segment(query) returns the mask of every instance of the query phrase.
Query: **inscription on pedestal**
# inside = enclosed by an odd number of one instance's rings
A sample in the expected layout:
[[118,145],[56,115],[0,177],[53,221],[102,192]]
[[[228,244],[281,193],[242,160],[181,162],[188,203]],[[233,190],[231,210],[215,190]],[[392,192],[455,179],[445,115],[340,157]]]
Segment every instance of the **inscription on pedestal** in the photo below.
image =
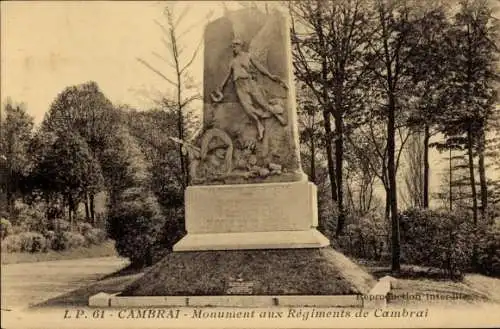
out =
[[226,288],[226,294],[231,295],[251,295],[253,292],[254,282],[252,281],[245,281],[242,279],[231,279],[227,281]]
[[252,185],[203,187],[189,187],[186,193],[186,224],[188,233],[214,233],[282,231],[307,230],[316,225],[316,193],[314,185],[307,182],[298,182],[296,183],[287,183]]

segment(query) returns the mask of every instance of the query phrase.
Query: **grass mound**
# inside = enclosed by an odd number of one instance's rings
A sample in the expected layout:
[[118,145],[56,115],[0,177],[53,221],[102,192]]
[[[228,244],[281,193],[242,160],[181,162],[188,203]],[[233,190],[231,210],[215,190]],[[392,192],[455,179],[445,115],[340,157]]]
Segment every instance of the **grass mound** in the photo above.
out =
[[121,296],[163,296],[226,295],[227,282],[238,278],[253,283],[252,295],[333,295],[366,294],[375,282],[372,276],[363,270],[343,255],[330,248],[315,249],[238,250],[222,251],[177,252],[170,254],[149,270],[140,278],[129,286],[122,292]]

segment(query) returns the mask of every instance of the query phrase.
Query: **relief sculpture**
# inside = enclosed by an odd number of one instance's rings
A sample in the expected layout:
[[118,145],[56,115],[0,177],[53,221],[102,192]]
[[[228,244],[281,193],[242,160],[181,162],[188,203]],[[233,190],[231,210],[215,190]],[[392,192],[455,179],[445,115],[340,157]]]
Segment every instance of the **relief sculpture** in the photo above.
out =
[[264,126],[260,120],[274,115],[282,125],[286,125],[286,120],[283,116],[284,109],[277,104],[272,104],[266,100],[261,89],[256,80],[254,69],[258,70],[261,74],[278,83],[288,90],[288,88],[285,82],[278,76],[272,74],[249,53],[242,49],[243,42],[239,38],[232,41],[233,58],[230,63],[230,69],[220,87],[212,93],[212,101],[219,102],[223,100],[223,91],[230,79],[234,84],[234,88],[240,104],[247,115],[255,122],[258,134],[258,139],[262,140],[264,133]]
[[203,124],[199,132],[187,142],[172,138],[175,142],[183,145],[190,160],[190,180],[193,185],[236,184],[294,181],[303,179],[298,152],[298,141],[294,119],[295,103],[291,75],[291,63],[286,55],[289,48],[289,40],[286,22],[280,13],[263,13],[257,10],[250,15],[241,11],[229,12],[223,17],[210,23],[205,31]]

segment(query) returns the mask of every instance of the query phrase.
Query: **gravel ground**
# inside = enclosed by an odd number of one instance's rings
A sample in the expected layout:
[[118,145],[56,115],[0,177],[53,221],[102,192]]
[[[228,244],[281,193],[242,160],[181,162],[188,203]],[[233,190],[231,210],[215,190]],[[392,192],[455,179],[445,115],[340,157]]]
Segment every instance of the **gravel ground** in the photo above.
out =
[[128,264],[127,260],[117,257],[105,257],[99,258],[68,260],[2,265],[1,268],[1,301],[2,309],[22,309],[49,299],[85,286],[99,279],[124,267]]

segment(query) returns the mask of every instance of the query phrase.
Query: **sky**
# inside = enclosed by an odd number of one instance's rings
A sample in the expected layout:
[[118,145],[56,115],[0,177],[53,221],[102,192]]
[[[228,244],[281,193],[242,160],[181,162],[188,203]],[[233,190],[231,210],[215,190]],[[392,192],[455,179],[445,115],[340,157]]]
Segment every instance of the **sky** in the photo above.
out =
[[[169,85],[154,73],[138,62],[136,58],[142,58],[159,68],[166,68],[165,64],[152,55],[153,51],[166,55],[166,49],[161,40],[162,36],[160,28],[154,21],[165,22],[162,12],[164,5],[158,1],[136,2],[95,1],[83,2],[58,1],[8,2],[1,1],[1,99],[3,103],[9,97],[16,102],[24,102],[30,115],[39,123],[55,98],[65,87],[93,80],[97,82],[107,97],[115,104],[128,104],[135,107],[146,108],[152,104],[152,99],[160,92],[168,92]],[[206,15],[213,9],[215,17],[222,13],[222,3],[203,1],[189,3],[190,10],[178,28],[182,30],[194,24],[194,28],[184,37],[187,53],[195,47],[201,39]],[[192,75],[199,80],[202,75],[202,56],[198,56],[193,66]],[[187,5],[181,1],[173,8],[179,15]]]

